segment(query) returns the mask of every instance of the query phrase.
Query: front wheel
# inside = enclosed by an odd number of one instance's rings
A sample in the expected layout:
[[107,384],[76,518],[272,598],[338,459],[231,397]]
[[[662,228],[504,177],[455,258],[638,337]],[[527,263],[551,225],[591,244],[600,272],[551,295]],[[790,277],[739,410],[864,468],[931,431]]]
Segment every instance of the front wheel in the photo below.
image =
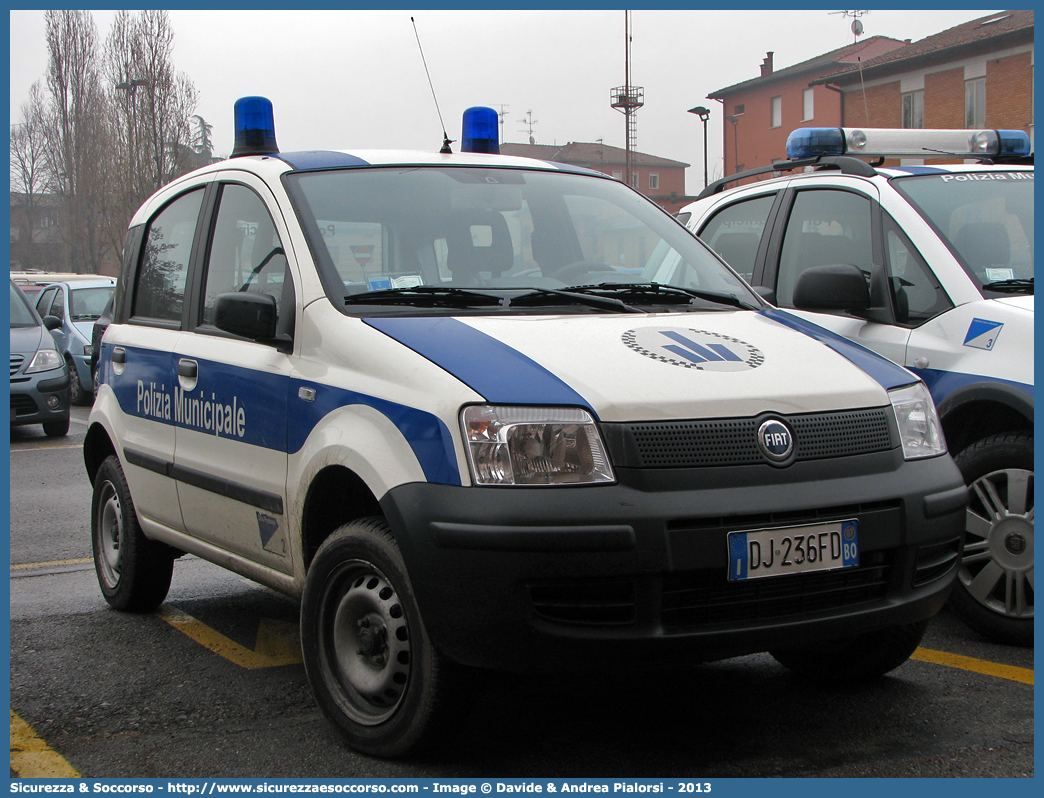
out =
[[446,687],[447,667],[428,638],[399,549],[386,522],[378,517],[351,522],[337,530],[319,549],[309,569],[301,606],[301,640],[305,672],[321,710],[336,725],[352,748],[371,755],[390,757],[403,755],[429,740]]
[[86,404],[87,394],[74,364],[69,360],[67,360],[67,366],[70,377],[70,392],[69,397],[71,405],[79,405]]
[[925,621],[881,629],[854,637],[771,651],[771,655],[782,665],[801,675],[834,682],[853,682],[876,678],[895,669],[907,661],[919,645],[929,622]]
[[966,517],[964,553],[951,603],[955,611],[969,626],[998,642],[1027,646],[1033,644],[1034,598],[1034,563],[1033,436],[1028,433],[1006,433],[988,437],[966,448],[954,458],[970,490],[970,502]]
[[113,455],[104,460],[95,476],[92,503],[92,547],[96,572],[101,590],[107,602],[116,609],[143,612],[150,611],[162,603],[168,593],[172,577],[174,552],[164,544],[152,541],[145,537],[140,528],[127,482],[118,458]]

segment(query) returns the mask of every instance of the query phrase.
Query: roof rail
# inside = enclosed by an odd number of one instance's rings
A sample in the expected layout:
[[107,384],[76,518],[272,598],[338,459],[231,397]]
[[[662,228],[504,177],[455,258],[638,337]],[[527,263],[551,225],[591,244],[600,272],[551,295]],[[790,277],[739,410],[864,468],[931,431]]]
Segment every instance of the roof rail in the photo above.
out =
[[782,172],[809,167],[838,169],[844,174],[866,177],[874,177],[877,173],[875,168],[867,162],[851,156],[818,156],[814,157],[789,160],[727,176],[708,185],[696,198],[701,199],[722,192],[727,184],[751,177],[776,172]]

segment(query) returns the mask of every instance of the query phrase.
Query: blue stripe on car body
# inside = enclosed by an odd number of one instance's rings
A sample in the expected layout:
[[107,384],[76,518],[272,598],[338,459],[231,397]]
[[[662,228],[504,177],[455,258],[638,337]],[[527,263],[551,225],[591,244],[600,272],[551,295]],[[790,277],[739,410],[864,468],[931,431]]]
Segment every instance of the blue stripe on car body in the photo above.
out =
[[758,311],[764,316],[804,334],[824,344],[856,365],[887,390],[909,385],[916,381],[916,377],[910,371],[880,355],[840,335],[797,316],[775,308]]
[[[124,414],[289,454],[299,451],[315,427],[330,413],[344,406],[361,405],[373,408],[389,419],[401,432],[416,455],[427,480],[439,484],[462,485],[451,435],[443,421],[431,413],[349,390],[238,366],[195,358],[206,387],[183,393],[174,374],[174,357],[168,352],[125,346],[128,364],[121,376],[107,379]],[[301,387],[315,389],[315,402],[296,401]],[[292,413],[287,410],[287,402],[295,402]]]
[[385,317],[363,319],[365,323],[406,346],[454,376],[488,401],[495,404],[579,406],[596,415],[588,402],[560,378],[528,357],[499,340],[453,317]]

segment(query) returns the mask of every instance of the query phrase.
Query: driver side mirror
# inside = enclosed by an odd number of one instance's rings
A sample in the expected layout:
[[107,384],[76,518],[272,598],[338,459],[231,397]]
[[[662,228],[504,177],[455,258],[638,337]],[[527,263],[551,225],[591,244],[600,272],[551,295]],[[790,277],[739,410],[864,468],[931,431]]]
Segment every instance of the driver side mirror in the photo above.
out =
[[267,294],[244,292],[222,293],[216,297],[214,308],[214,324],[219,329],[232,334],[275,346],[283,352],[293,345],[289,336],[276,336],[278,314],[276,298]]

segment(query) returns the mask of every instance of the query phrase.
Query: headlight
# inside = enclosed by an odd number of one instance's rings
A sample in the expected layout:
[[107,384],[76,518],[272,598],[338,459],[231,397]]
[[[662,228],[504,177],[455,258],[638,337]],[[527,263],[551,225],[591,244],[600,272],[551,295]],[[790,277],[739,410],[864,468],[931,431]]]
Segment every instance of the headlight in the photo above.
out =
[[588,412],[577,408],[488,406],[468,406],[461,413],[461,422],[474,483],[478,485],[548,485],[610,483],[615,479],[594,420]]
[[26,369],[25,373],[27,374],[45,371],[55,369],[60,367],[64,364],[62,358],[56,350],[52,349],[39,349],[30,364]]
[[905,459],[910,460],[941,455],[946,452],[946,446],[942,430],[934,403],[927,389],[923,383],[916,384],[892,390],[889,395],[898,425]]

